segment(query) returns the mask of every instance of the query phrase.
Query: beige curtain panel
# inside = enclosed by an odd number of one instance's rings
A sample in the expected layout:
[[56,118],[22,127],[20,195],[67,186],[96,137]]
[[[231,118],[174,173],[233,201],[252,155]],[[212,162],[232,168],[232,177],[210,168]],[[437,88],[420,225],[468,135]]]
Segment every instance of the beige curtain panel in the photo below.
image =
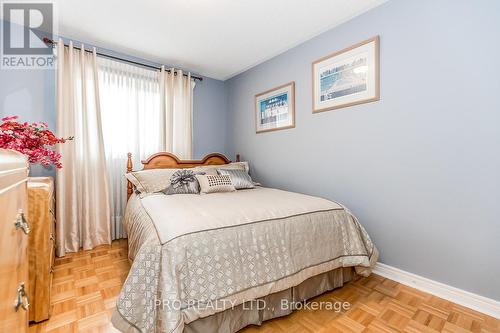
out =
[[191,78],[190,72],[185,77],[182,70],[176,70],[172,69],[168,71],[162,66],[160,74],[160,92],[161,94],[160,101],[163,112],[165,128],[164,128],[165,150],[174,154],[183,159],[192,159],[193,148],[192,145],[193,93],[195,82]]
[[63,168],[57,171],[57,256],[63,256],[67,252],[75,252],[80,248],[89,249],[102,244],[109,244],[111,240],[110,225],[110,208],[108,190],[108,182],[104,150],[101,121],[96,55],[95,48],[93,53],[85,52],[83,44],[80,50],[75,49],[71,42],[67,48],[60,39],[57,48],[57,129],[58,135],[63,137],[74,136],[74,140],[58,146],[59,151],[62,155]]

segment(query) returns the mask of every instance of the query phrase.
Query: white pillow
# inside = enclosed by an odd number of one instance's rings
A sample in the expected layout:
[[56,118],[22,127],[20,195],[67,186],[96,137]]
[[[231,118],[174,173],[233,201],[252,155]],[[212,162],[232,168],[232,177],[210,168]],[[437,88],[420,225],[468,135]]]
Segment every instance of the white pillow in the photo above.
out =
[[200,186],[200,193],[204,194],[220,192],[232,192],[236,191],[236,189],[232,182],[230,175],[212,175],[195,175],[198,181]]
[[149,170],[133,171],[125,174],[126,178],[132,183],[139,192],[144,193],[152,193],[159,192],[163,190],[170,185],[170,179],[173,174],[177,171],[182,169],[151,169]]
[[227,164],[219,165],[212,165],[200,166],[193,168],[193,171],[197,173],[204,172],[207,174],[212,175],[217,175],[217,169],[232,169],[243,170],[247,172],[248,174],[249,170],[249,163],[245,161],[246,162],[235,162]]

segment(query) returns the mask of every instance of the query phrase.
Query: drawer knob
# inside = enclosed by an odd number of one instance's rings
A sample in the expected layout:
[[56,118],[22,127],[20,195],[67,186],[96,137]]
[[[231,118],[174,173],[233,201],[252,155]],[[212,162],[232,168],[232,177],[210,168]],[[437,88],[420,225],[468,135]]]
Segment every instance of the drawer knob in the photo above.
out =
[[24,282],[21,282],[18,287],[17,292],[17,297],[14,305],[15,307],[15,311],[18,311],[21,306],[25,311],[27,311],[30,305],[29,300],[29,298],[26,292]]
[[20,210],[16,218],[16,220],[15,225],[16,229],[21,229],[25,234],[29,234],[31,230],[30,229],[28,222],[25,217],[24,213]]

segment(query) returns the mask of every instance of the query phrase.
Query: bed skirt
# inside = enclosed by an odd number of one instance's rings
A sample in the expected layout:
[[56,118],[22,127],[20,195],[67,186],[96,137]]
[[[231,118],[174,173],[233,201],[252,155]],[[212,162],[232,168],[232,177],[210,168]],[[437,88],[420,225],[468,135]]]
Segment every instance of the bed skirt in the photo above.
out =
[[[353,267],[348,268],[339,268],[310,278],[298,285],[276,293],[271,294],[261,298],[251,304],[245,303],[207,317],[201,318],[185,325],[183,333],[235,333],[249,325],[261,325],[264,321],[288,315],[294,311],[288,306],[283,307],[282,304],[290,304],[305,301],[329,291],[341,287],[346,283],[352,280],[357,276]],[[122,332],[140,332],[127,322],[115,311],[112,318],[113,325]]]

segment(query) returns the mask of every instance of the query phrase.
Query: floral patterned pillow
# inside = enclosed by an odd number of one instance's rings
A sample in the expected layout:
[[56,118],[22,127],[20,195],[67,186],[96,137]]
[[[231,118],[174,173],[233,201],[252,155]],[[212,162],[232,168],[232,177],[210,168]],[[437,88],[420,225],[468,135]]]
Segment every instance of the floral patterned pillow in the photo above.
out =
[[175,172],[170,178],[170,185],[162,191],[164,193],[168,195],[179,194],[200,194],[200,188],[199,183],[196,177],[196,173],[191,170],[182,169]]

